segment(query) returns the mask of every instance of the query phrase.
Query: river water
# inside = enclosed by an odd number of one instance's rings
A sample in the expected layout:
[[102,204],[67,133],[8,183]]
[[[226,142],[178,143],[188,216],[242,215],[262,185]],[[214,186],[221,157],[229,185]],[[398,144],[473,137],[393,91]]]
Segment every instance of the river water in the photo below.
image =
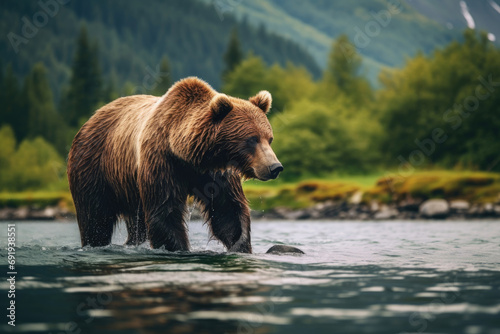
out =
[[[126,238],[124,225],[118,226],[111,246],[95,249],[81,249],[77,223],[34,222],[16,222],[17,237],[16,268],[16,328],[7,325],[6,315],[1,316],[0,332],[39,333],[103,333],[113,331],[121,333],[438,333],[500,333],[500,221],[434,222],[425,221],[399,222],[268,221],[252,223],[253,255],[225,254],[223,247],[215,241],[209,241],[207,227],[200,222],[189,222],[189,231],[192,253],[174,253],[150,249],[145,245],[134,247],[121,246]],[[286,244],[301,248],[306,255],[269,255],[264,253],[274,244]],[[7,223],[0,223],[0,245],[3,271],[7,272],[6,257]],[[2,308],[6,314],[8,284],[4,278],[0,283]]]

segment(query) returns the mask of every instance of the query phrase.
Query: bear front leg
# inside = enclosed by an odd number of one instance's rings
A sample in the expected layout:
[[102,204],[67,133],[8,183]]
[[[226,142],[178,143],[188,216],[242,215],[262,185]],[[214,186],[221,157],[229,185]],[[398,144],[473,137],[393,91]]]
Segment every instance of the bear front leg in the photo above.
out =
[[240,176],[229,171],[223,173],[217,172],[201,176],[193,189],[193,193],[197,201],[201,204],[203,213],[206,220],[209,224],[213,236],[222,242],[229,252],[252,253],[250,230],[250,212],[247,200],[243,192]]

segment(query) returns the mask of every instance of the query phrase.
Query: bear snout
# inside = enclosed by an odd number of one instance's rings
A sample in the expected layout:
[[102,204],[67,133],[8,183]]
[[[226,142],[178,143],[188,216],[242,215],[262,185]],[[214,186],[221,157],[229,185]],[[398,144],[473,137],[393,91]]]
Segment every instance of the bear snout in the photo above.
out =
[[270,179],[276,179],[278,176],[284,169],[281,163],[274,163],[276,164],[272,164],[269,168],[270,175]]

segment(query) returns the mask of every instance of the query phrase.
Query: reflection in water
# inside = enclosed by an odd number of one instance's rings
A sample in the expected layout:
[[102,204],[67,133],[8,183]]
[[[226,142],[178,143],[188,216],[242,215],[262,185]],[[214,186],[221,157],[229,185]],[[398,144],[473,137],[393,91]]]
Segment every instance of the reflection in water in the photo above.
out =
[[[93,249],[81,249],[78,245],[78,233],[74,225],[53,223],[18,224],[19,240],[18,252],[19,272],[16,301],[18,307],[16,333],[104,333],[112,330],[124,333],[295,333],[368,332],[494,333],[500,326],[500,231],[495,223],[475,222],[476,226],[464,225],[450,229],[449,223],[406,223],[402,224],[366,223],[277,223],[253,224],[255,255],[225,254],[219,244],[207,244],[207,233],[201,224],[191,224],[191,236],[194,251],[190,253],[170,253],[145,247],[125,247],[120,245],[125,234],[118,234],[115,246]],[[264,252],[278,240],[305,249],[306,255],[269,255]],[[0,332],[13,330],[1,323]],[[6,288],[5,282],[0,282],[0,288]]]

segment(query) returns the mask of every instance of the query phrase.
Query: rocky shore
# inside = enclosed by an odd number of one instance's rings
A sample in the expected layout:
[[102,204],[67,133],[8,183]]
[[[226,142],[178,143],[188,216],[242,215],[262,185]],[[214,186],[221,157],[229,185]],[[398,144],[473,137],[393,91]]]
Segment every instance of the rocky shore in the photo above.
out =
[[313,219],[350,220],[403,220],[426,219],[440,219],[459,220],[483,218],[500,218],[500,203],[472,204],[466,201],[461,200],[457,200],[449,202],[442,199],[432,199],[422,202],[403,202],[396,204],[381,204],[374,202],[369,205],[348,203],[344,201],[340,202],[330,201],[319,203],[311,207],[302,209],[295,210],[284,207],[278,207],[265,212],[252,211],[252,217],[256,219],[283,219],[290,220]]
[[[500,218],[500,203],[471,204],[463,200],[448,201],[441,199],[432,199],[423,202],[409,201],[393,204],[381,204],[374,202],[369,205],[359,203],[355,204],[343,201],[329,201],[318,203],[311,207],[296,210],[285,207],[278,207],[264,212],[252,210],[252,219],[259,220],[304,220],[308,219],[353,220],[403,220],[426,219],[436,219],[459,220],[485,218]],[[19,208],[0,208],[0,220],[72,220],[76,217],[71,211],[54,206],[41,209],[24,206]],[[196,220],[201,219],[200,211],[195,206],[190,213],[190,220]]]
[[57,206],[50,206],[43,208],[31,207],[24,206],[17,208],[0,208],[0,221],[5,220],[18,220],[16,221],[23,220],[67,220],[76,219],[75,214],[66,209],[61,208]]

